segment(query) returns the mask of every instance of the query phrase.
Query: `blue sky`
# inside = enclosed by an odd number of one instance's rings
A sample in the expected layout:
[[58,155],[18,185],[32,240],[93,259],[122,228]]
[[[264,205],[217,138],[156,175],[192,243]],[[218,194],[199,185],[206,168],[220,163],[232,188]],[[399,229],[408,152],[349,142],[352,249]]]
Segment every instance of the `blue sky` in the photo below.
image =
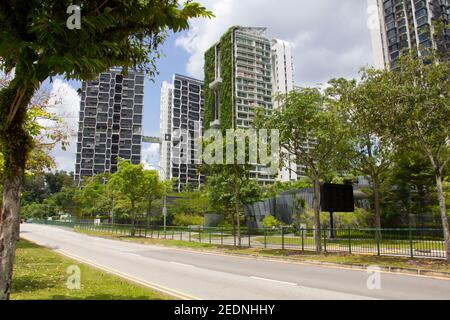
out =
[[145,98],[144,96],[145,103],[144,110],[145,108],[144,121],[144,131],[146,135],[159,135],[160,96],[160,90],[162,82],[166,81],[170,82],[174,73],[179,73],[183,74],[189,57],[188,53],[175,45],[175,38],[173,34],[171,34],[162,49],[163,57],[158,60],[158,65],[159,75],[157,75],[153,83],[147,76],[145,86]]
[[[267,27],[267,37],[290,41],[294,46],[295,83],[302,86],[313,86],[322,84],[334,77],[356,78],[360,67],[373,65],[373,53],[370,32],[368,28],[368,0],[311,0],[197,0],[213,11],[216,17],[212,19],[197,19],[191,22],[190,30],[176,34],[171,34],[161,48],[163,55],[157,62],[159,73],[153,81],[146,79],[145,88],[144,123],[144,134],[154,136],[159,136],[160,106],[160,88],[163,81],[171,81],[173,74],[177,73],[201,79],[203,78],[203,53],[232,25]],[[81,84],[73,82],[68,83],[57,78],[53,84],[53,93],[63,96],[63,102],[58,113],[67,118],[70,129],[75,132],[79,106],[79,100],[75,91]],[[74,170],[76,140],[72,139],[71,146],[66,152],[58,148],[53,152],[58,169],[70,171]],[[143,161],[149,164],[157,164],[159,155],[158,145],[145,145],[143,149]]]

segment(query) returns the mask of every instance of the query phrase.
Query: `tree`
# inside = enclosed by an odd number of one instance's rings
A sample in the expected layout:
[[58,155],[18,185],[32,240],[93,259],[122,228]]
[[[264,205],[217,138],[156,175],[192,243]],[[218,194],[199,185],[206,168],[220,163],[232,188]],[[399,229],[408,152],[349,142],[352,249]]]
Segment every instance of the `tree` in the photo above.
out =
[[403,218],[407,215],[408,220],[405,222],[410,226],[414,227],[409,219],[414,216],[418,216],[422,219],[425,215],[430,218],[429,224],[422,224],[422,227],[435,227],[435,215],[440,219],[439,206],[436,189],[436,183],[432,167],[428,158],[421,153],[410,149],[406,145],[404,149],[398,150],[391,169],[384,184],[383,211],[383,216],[390,227],[406,226]]
[[128,160],[121,160],[118,165],[118,171],[112,175],[110,180],[108,181],[108,185],[114,190],[118,192],[125,198],[130,202],[131,219],[132,231],[132,236],[134,236],[135,223],[136,219],[136,210],[138,202],[142,197],[142,193],[144,181],[144,172],[143,165],[134,165]]
[[93,177],[87,178],[83,185],[83,188],[78,192],[77,197],[79,203],[82,208],[82,214],[92,216],[90,217],[95,217],[100,214],[106,214],[111,212],[112,208],[112,202],[109,195],[107,188],[106,181],[107,183],[110,174],[101,174]]
[[[220,161],[216,161],[212,164],[203,164],[200,170],[206,174],[207,178],[207,185],[211,207],[225,213],[231,217],[233,227],[235,246],[236,244],[236,236],[238,240],[237,243],[240,248],[241,244],[241,215],[244,205],[253,203],[261,199],[262,191],[259,185],[254,181],[250,179],[250,170],[251,166],[247,164],[239,164],[237,149],[234,144],[238,141],[241,132],[237,129],[237,134],[230,143],[234,149],[234,156],[233,163],[223,164],[223,159]],[[218,150],[227,146],[227,139],[219,139],[217,140],[204,141],[207,145],[212,146],[211,150]],[[244,140],[245,150],[245,160],[249,160],[249,153],[248,142]]]
[[89,80],[112,67],[122,66],[125,74],[129,68],[136,68],[144,71],[151,76],[155,74],[159,45],[165,40],[167,28],[175,32],[188,28],[190,19],[197,17],[211,17],[212,13],[208,11],[196,2],[188,2],[181,4],[176,0],[169,1],[165,0],[142,1],[138,0],[82,0],[80,5],[81,29],[70,29],[65,26],[68,18],[66,11],[72,0],[32,0],[28,1],[6,0],[0,3],[0,24],[2,32],[0,39],[0,69],[7,74],[14,70],[14,78],[9,85],[0,91],[0,143],[5,162],[4,186],[2,212],[0,220],[0,299],[8,299],[10,294],[15,247],[15,226],[19,224],[20,194],[26,162],[33,145],[33,141],[24,126],[28,107],[32,97],[39,86],[47,78],[62,75],[69,79]]
[[53,172],[49,172],[45,174],[45,182],[47,186],[49,193],[53,194],[59,192],[64,187],[70,187],[74,186],[74,181],[73,174],[68,174],[67,172],[63,171],[57,171]]
[[[346,114],[354,146],[354,150],[353,157],[349,157],[354,171],[357,175],[363,175],[370,178],[375,214],[375,228],[381,229],[381,216],[380,187],[388,172],[392,164],[395,154],[395,150],[392,144],[387,137],[377,135],[372,123],[367,120],[368,116],[367,113],[376,108],[389,108],[389,105],[383,105],[384,100],[383,96],[380,96],[379,88],[375,83],[368,81],[363,71],[363,76],[360,82],[353,80],[349,81],[343,78],[330,80],[331,87],[327,89],[327,92]],[[382,236],[378,231],[377,236]]]
[[150,216],[152,208],[154,202],[162,197],[166,192],[166,183],[160,181],[158,171],[152,170],[147,170],[143,172],[143,179],[141,188],[142,188],[141,194],[142,198],[141,202],[142,202],[144,209],[146,213],[146,217],[147,229],[149,226]]
[[191,216],[199,216],[211,211],[211,207],[209,199],[208,188],[204,188],[194,191],[185,191],[176,195],[176,197],[170,205],[170,211],[176,214],[186,215]]
[[209,192],[209,199],[213,208],[230,216],[234,230],[235,240],[235,245],[237,237],[237,245],[241,247],[241,216],[245,204],[251,204],[261,199],[261,188],[257,183],[249,178],[249,171],[242,166],[229,164],[230,165],[212,165],[208,171],[207,185]]
[[[293,91],[286,96],[280,97],[281,108],[274,111],[272,116],[259,112],[254,125],[259,128],[278,129],[280,136],[280,150],[286,150],[279,153],[283,163],[288,163],[288,158],[294,156],[298,163],[306,167],[306,175],[313,181],[314,195],[315,237],[316,251],[321,252],[320,197],[320,182],[326,175],[335,170],[343,168],[347,156],[351,149],[349,141],[349,133],[342,115],[334,103],[329,103],[319,89],[311,88],[305,88],[298,91]],[[312,146],[310,149],[307,142]],[[291,170],[290,166],[286,166]]]
[[447,260],[450,261],[450,234],[445,195],[443,188],[444,172],[450,160],[450,83],[449,79],[450,69],[450,61],[440,60],[439,55],[433,52],[429,52],[419,57],[414,54],[405,54],[400,58],[398,66],[392,71],[381,70],[383,71],[369,70],[366,75],[368,81],[373,83],[378,89],[378,93],[383,99],[383,106],[390,106],[386,108],[369,105],[370,109],[367,120],[375,126],[378,135],[386,137],[392,141],[399,148],[406,146],[421,153],[428,158],[433,169],[438,197],[444,235]]

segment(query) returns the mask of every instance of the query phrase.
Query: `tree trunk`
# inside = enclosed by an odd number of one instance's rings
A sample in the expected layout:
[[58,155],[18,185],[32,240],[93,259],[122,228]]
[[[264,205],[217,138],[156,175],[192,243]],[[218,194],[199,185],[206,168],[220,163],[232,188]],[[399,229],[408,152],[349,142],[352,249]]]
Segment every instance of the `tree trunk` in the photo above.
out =
[[11,289],[16,243],[20,226],[20,193],[23,182],[26,160],[28,152],[32,147],[32,139],[24,128],[24,124],[28,105],[35,90],[34,88],[23,89],[17,81],[13,80],[8,87],[0,90],[0,144],[4,159],[3,203],[0,215],[0,300],[5,300],[9,299]]
[[379,181],[377,177],[372,177],[372,186],[374,203],[375,215],[375,228],[377,229],[375,233],[376,239],[381,239],[381,211],[380,202],[379,185]]
[[234,214],[231,215],[232,224],[232,228],[234,243],[235,248],[237,244],[236,237],[236,227],[235,218]]
[[20,203],[19,199],[22,182],[22,173],[19,171],[16,176],[11,179],[5,179],[4,184],[3,203],[0,224],[0,291],[0,300],[5,300],[9,299],[11,288],[12,280],[13,266],[15,255],[16,242],[19,235],[17,233],[19,229],[18,226],[20,223]]
[[320,215],[321,211],[320,198],[320,181],[317,177],[313,179],[314,189],[314,195],[313,199],[314,209],[315,231],[315,236],[314,234],[315,240],[316,252],[320,252],[322,251],[321,242],[321,234]]
[[237,199],[236,200],[235,208],[236,212],[235,211],[236,219],[237,235],[238,243],[238,247],[241,247],[241,233],[240,222],[240,218],[239,205]]
[[147,208],[146,217],[146,225],[147,231],[150,227],[150,221],[149,221],[151,213],[152,204],[152,200],[151,202],[150,200]]
[[450,234],[449,225],[446,207],[446,201],[443,189],[442,180],[442,176],[440,173],[436,173],[436,180],[437,190],[439,201],[440,210],[444,235],[446,256],[447,262],[450,262]]
[[136,233],[135,228],[135,213],[134,204],[134,200],[131,200],[131,231],[131,237],[134,237]]
[[379,183],[378,178],[373,178],[373,186],[372,184],[374,201],[375,217],[375,228],[380,229],[381,229],[381,215],[380,202],[379,187]]

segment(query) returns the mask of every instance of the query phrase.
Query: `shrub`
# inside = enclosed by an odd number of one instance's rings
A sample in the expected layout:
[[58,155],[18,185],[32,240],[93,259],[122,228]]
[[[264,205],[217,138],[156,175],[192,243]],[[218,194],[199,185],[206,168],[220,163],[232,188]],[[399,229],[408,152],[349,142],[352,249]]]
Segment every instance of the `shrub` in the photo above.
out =
[[203,225],[204,218],[202,216],[194,215],[179,214],[175,214],[173,217],[172,223],[176,226],[184,226],[199,225]]
[[269,215],[265,217],[262,222],[263,226],[267,228],[271,228],[279,226],[280,223],[279,222],[273,215]]

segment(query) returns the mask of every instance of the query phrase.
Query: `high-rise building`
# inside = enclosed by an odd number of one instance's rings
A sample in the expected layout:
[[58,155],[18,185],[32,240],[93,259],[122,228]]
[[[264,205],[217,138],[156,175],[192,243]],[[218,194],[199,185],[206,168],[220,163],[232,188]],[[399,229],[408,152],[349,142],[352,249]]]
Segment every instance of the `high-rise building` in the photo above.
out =
[[278,108],[280,106],[280,102],[276,99],[280,95],[286,95],[293,91],[295,86],[294,76],[294,63],[292,45],[291,43],[282,40],[276,39],[271,40],[272,58],[272,68],[273,82],[274,108]]
[[201,162],[197,154],[199,139],[202,135],[203,111],[204,106],[203,93],[203,82],[199,80],[177,74],[174,75],[172,83],[164,82],[161,89],[161,123],[160,127],[161,135],[161,139],[160,166],[163,170],[162,174],[166,180],[175,179],[174,189],[179,192],[183,190],[187,187],[192,188],[197,188],[205,182],[205,177],[198,172],[198,166]]
[[[255,108],[263,108],[269,113],[273,108],[272,59],[271,42],[265,35],[266,28],[240,27],[236,26],[231,28],[221,37],[220,41],[211,47],[205,54],[205,128],[238,129],[246,129],[251,128],[255,114]],[[274,182],[276,177],[268,173],[266,167],[256,164],[252,164],[252,169],[249,176],[262,184],[269,184]]]
[[[450,6],[450,0],[377,0],[378,10],[380,22],[380,30],[374,35],[382,40],[375,39],[374,44],[381,43],[381,46],[376,45],[376,50],[380,50],[380,46],[382,52],[377,52],[375,57],[378,65],[385,66],[391,68],[395,66],[402,51],[412,49],[416,50],[420,54],[423,50],[431,47],[439,50],[449,57],[450,47],[450,32],[449,28]],[[443,23],[443,33],[439,35],[436,31],[436,23]]]
[[75,175],[76,181],[82,181],[84,177],[88,177],[103,173],[113,173],[117,171],[118,158],[129,160],[134,164],[139,164],[141,160],[142,126],[144,97],[144,73],[129,70],[128,75],[123,75],[120,69],[116,68],[102,74],[95,80],[83,82],[81,90],[81,95]]
[[[278,39],[274,39],[271,41],[272,71],[273,103],[274,109],[278,109],[281,105],[280,97],[286,96],[295,89],[293,50],[291,43]],[[285,166],[281,169],[279,171],[277,179],[284,182],[291,181],[296,181],[298,178],[296,161],[294,156],[290,156]],[[284,151],[286,155],[288,153]]]
[[171,145],[172,121],[173,97],[173,85],[167,82],[163,82],[161,87],[160,110],[160,126],[161,142],[159,164],[160,170],[160,177],[164,180],[170,180],[171,172]]

